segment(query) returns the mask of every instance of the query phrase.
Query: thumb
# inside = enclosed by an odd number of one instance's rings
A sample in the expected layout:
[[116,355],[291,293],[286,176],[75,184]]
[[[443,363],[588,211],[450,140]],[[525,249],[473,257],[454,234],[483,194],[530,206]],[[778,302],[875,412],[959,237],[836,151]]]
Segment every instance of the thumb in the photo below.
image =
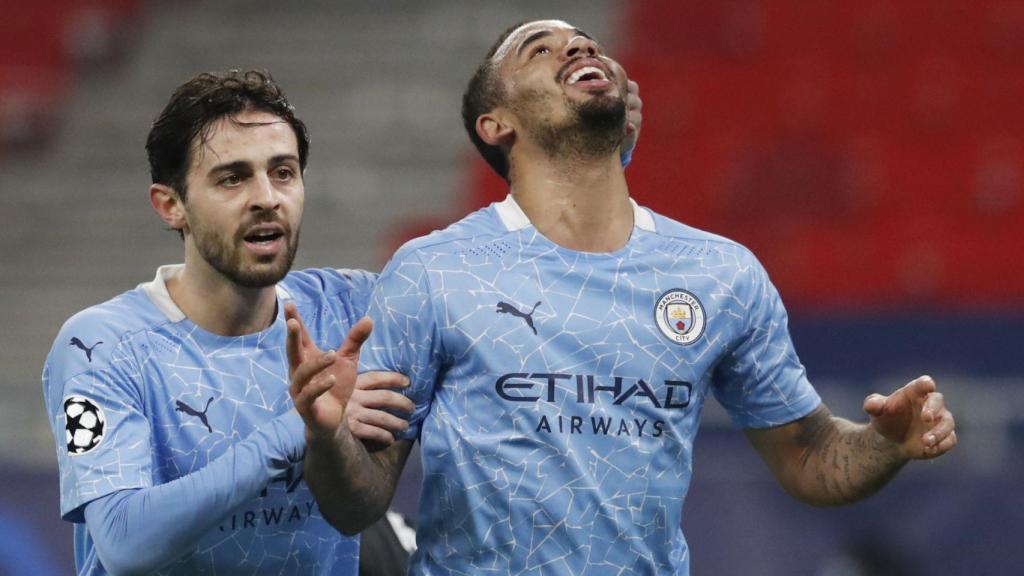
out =
[[883,414],[887,398],[888,397],[878,394],[872,394],[865,398],[863,405],[863,410],[872,417],[877,417]]
[[341,345],[338,350],[339,355],[350,359],[354,361],[358,359],[360,348],[372,332],[373,324],[372,320],[368,317],[362,317],[351,329],[346,339]]

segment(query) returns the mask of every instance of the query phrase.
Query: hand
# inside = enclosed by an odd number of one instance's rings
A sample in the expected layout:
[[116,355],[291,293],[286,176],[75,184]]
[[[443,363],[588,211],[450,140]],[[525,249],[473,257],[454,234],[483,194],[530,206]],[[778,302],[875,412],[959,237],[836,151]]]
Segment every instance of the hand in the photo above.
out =
[[636,81],[629,80],[627,86],[627,119],[626,136],[621,148],[623,157],[631,154],[636,145],[638,138],[642,121],[642,102],[639,96],[639,87]]
[[863,408],[871,417],[870,426],[887,439],[897,444],[906,457],[912,459],[927,459],[937,457],[951,450],[957,443],[953,414],[945,407],[943,395],[936,391],[936,383],[928,376],[921,376],[888,396],[873,394],[865,399]]
[[410,384],[408,378],[398,373],[386,372],[367,372],[358,376],[347,407],[347,420],[349,428],[354,436],[370,444],[367,448],[375,450],[394,444],[394,435],[408,429],[408,421],[387,411],[388,410],[410,415],[415,407],[413,401],[396,390],[407,388]]
[[[291,382],[289,393],[307,428],[307,440],[333,437],[341,427],[347,405],[354,389],[360,348],[372,331],[372,321],[365,317],[353,326],[346,339],[336,351],[322,352],[312,341],[294,305],[290,303],[285,305],[285,315],[287,319],[287,349]],[[329,390],[331,394],[323,394]]]

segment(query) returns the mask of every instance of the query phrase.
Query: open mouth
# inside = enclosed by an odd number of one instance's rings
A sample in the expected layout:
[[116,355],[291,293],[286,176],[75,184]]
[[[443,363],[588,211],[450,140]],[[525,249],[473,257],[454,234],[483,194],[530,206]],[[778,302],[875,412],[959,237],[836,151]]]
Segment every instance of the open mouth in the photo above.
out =
[[262,231],[257,231],[245,236],[244,239],[247,242],[259,245],[262,244],[269,244],[284,236],[284,233],[279,230],[260,230]]
[[572,73],[569,77],[566,82],[569,85],[573,85],[579,82],[600,81],[607,81],[608,79],[604,71],[596,66],[584,66]]

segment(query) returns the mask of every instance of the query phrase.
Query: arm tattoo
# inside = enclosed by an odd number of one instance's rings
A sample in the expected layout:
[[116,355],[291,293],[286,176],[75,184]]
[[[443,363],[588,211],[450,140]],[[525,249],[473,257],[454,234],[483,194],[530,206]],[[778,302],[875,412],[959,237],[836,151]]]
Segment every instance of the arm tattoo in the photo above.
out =
[[860,425],[832,416],[828,408],[822,407],[800,421],[797,438],[801,451],[799,462],[803,477],[812,477],[815,485],[811,489],[821,497],[814,499],[826,504],[846,504],[866,497],[881,489],[898,471],[906,461],[899,456],[891,444],[865,425]]

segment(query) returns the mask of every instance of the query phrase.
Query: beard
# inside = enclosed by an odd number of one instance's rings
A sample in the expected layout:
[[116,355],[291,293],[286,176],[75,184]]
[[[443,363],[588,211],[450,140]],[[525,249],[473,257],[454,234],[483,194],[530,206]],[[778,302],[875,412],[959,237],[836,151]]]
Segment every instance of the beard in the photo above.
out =
[[[626,130],[627,109],[625,100],[619,96],[600,95],[581,102],[565,98],[565,104],[568,114],[565,121],[557,123],[546,120],[539,120],[529,127],[542,149],[557,158],[577,158],[586,159],[602,157],[615,152],[625,138]],[[526,114],[526,118],[541,116]]]
[[258,213],[256,217],[240,226],[235,234],[229,235],[211,229],[193,214],[190,219],[192,224],[191,230],[196,248],[203,259],[220,274],[235,284],[247,288],[262,288],[274,285],[284,278],[291,268],[298,247],[299,229],[292,233],[291,227],[286,223],[282,222],[288,242],[286,249],[277,255],[251,257],[255,262],[243,262],[245,255],[241,248],[244,243],[244,231],[255,223],[279,221],[269,213]]

